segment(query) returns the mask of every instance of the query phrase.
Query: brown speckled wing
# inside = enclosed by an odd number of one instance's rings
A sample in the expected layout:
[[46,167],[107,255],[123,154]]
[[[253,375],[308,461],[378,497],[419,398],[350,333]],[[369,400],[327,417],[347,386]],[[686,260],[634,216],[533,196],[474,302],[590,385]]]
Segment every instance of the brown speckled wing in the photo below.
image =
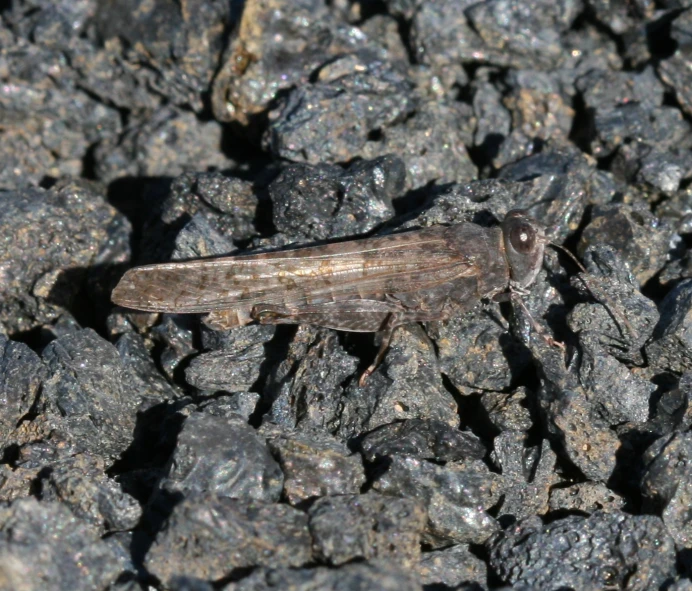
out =
[[252,255],[188,261],[138,267],[127,271],[111,295],[114,303],[130,308],[148,311],[188,313],[200,313],[239,307],[247,308],[257,304],[292,305],[316,304],[350,299],[380,297],[386,294],[417,291],[463,276],[475,275],[478,271],[464,255],[451,246],[446,234],[451,228],[435,227],[418,231],[314,247]]

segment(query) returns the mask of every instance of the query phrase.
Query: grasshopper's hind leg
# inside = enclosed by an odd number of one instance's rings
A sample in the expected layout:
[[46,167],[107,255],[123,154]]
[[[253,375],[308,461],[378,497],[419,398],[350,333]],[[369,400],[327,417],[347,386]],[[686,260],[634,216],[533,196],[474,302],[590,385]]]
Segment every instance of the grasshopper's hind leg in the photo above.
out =
[[263,305],[255,307],[252,312],[253,318],[262,324],[310,324],[350,332],[384,332],[382,342],[374,361],[365,371],[360,378],[359,385],[363,385],[368,376],[379,366],[389,346],[394,330],[399,326],[418,319],[416,314],[395,301],[361,300],[350,300],[339,302],[332,302],[321,304],[312,304],[296,307]]
[[256,305],[252,311],[252,318],[262,324],[307,324],[349,332],[379,332],[386,329],[389,325],[388,320],[391,315],[406,315],[406,309],[397,302],[392,302],[373,300],[349,300],[316,304],[308,304],[297,306],[267,305]]
[[319,304],[308,304],[294,307],[267,305],[258,305],[253,308],[252,317],[259,322],[265,324],[310,324],[350,332],[382,332],[382,341],[374,361],[363,373],[358,381],[362,387],[367,379],[381,363],[389,347],[393,334],[397,327],[414,322],[442,319],[440,311],[424,311],[407,307],[397,300],[367,300],[363,299]]
[[359,379],[359,386],[363,387],[367,379],[377,368],[381,363],[390,345],[393,334],[397,327],[403,324],[401,315],[394,313],[390,313],[385,321],[385,325],[382,330],[382,339],[379,349],[373,362],[363,373]]

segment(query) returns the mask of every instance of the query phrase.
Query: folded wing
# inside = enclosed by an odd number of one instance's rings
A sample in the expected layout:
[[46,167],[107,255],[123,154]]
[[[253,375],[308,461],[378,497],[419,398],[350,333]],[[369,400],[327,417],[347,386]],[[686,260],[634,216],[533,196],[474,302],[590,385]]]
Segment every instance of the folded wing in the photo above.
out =
[[140,310],[161,312],[200,313],[237,307],[250,307],[256,304],[298,305],[381,296],[386,294],[416,291],[462,276],[476,274],[476,269],[468,259],[449,245],[445,237],[446,227],[437,227],[418,231],[314,247],[244,256],[216,258],[145,266],[132,269],[125,274],[113,292],[112,299],[116,304]]

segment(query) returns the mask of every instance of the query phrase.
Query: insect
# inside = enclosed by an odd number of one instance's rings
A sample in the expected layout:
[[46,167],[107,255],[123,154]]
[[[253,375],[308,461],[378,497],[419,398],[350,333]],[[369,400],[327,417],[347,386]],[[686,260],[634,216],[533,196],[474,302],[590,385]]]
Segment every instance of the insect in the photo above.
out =
[[446,319],[471,309],[480,299],[511,300],[523,305],[520,297],[534,281],[542,265],[545,245],[549,243],[544,227],[522,210],[511,210],[498,227],[487,228],[468,222],[447,226],[437,226],[391,235],[275,252],[142,266],[128,270],[112,293],[113,302],[124,307],[153,312],[209,313],[204,322],[213,329],[228,329],[256,321],[263,324],[309,324],[352,332],[382,332],[383,338],[377,356],[361,377],[361,385],[381,362],[396,328],[409,323]]

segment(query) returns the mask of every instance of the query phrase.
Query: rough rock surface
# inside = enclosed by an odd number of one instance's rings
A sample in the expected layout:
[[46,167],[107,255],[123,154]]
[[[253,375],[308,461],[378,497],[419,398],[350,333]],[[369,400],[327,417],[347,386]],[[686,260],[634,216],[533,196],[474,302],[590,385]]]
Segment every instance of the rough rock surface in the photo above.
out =
[[[659,589],[683,591],[692,588],[692,439],[692,7],[682,0],[244,0],[16,0],[0,3],[0,428],[0,589],[88,589],[108,591],[316,590]],[[314,325],[258,324],[219,330],[203,314],[155,313],[114,307],[111,292],[127,267],[340,242],[463,222],[478,224],[477,234],[459,246],[463,272],[485,280],[489,270],[470,254],[510,210],[524,208],[545,227],[549,241],[577,255],[585,270],[558,249],[548,248],[534,282],[512,298],[472,296],[466,313],[398,327],[374,372],[361,382],[384,336],[334,330],[343,321],[333,309]],[[319,287],[297,296],[300,303],[329,305],[331,294]],[[411,261],[413,271],[431,271],[439,244]],[[205,282],[217,298],[227,287],[224,280]],[[194,281],[181,278],[170,290],[196,290]]]

